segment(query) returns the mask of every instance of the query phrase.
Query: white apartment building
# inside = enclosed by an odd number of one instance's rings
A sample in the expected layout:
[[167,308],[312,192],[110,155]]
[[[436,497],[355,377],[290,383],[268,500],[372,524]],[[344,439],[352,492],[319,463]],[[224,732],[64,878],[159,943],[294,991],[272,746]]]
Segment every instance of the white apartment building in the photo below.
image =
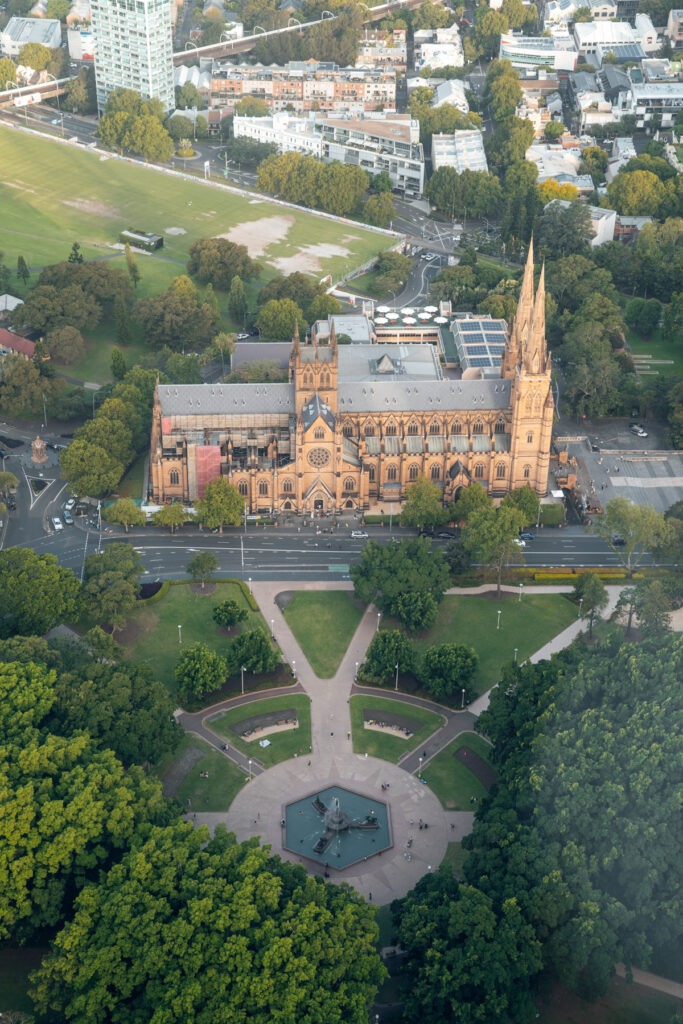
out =
[[388,173],[395,189],[413,197],[421,195],[424,187],[424,151],[419,139],[419,123],[406,115],[396,114],[365,117],[326,117],[316,114],[305,117],[295,117],[283,111],[268,117],[247,117],[235,116],[233,124],[234,135],[277,146],[280,152],[294,151],[313,156],[326,162],[337,162],[358,166],[372,176],[384,171]]
[[665,33],[674,49],[683,47],[683,9],[674,9],[669,12]]
[[17,57],[22,47],[30,43],[38,43],[53,49],[61,46],[61,26],[59,20],[54,19],[23,17],[11,17],[4,29],[0,33],[0,55],[13,58]]
[[584,23],[576,23],[573,30],[576,46],[580,53],[588,56],[596,53],[600,46],[604,52],[619,44],[634,44],[639,41],[636,32],[628,22],[593,21]]
[[458,27],[456,24],[447,28],[432,30],[419,30],[414,33],[414,64],[416,71],[425,66],[435,69],[449,66],[460,67],[464,66],[464,59],[463,46]]
[[484,146],[482,132],[476,129],[468,130],[457,131],[452,134],[433,134],[432,139],[432,165],[434,173],[442,167],[453,167],[457,173],[461,173],[465,170],[478,171],[489,171]]
[[626,114],[635,114],[637,118],[637,127],[642,128],[656,116],[661,117],[661,124],[663,128],[671,127],[678,113],[683,107],[683,82],[651,82],[632,84],[631,88],[621,93],[619,97],[618,108],[620,117]]
[[92,23],[95,45],[95,68],[98,109],[103,111],[110,93],[119,88],[132,89],[145,99],[158,98],[167,112],[174,109],[172,22],[171,0],[92,0]]
[[502,33],[500,42],[499,57],[509,61],[515,69],[546,66],[555,71],[573,71],[577,63],[578,55],[571,37],[560,33],[549,37],[531,37],[513,33]]
[[363,36],[359,42],[356,67],[383,67],[392,68],[399,74],[405,73],[407,66],[407,33],[405,29],[384,30],[365,27]]

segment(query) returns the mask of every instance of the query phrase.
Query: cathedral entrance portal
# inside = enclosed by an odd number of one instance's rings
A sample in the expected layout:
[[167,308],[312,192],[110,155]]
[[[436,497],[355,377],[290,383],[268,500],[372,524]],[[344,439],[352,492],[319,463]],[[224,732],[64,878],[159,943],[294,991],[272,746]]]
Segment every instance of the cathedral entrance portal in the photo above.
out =
[[324,506],[324,503],[322,499],[315,499],[314,504],[314,509],[315,511],[319,511],[323,510]]

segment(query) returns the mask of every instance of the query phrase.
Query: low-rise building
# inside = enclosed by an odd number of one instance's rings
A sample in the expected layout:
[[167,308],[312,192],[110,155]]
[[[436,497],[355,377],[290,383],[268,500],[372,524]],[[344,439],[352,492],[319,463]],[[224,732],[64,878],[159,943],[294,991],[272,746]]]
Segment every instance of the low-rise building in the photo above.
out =
[[607,46],[598,45],[595,52],[591,57],[591,62],[599,68],[607,67],[613,65],[638,64],[645,56],[645,52],[639,42],[633,43],[620,43]]
[[195,87],[200,94],[204,102],[208,102],[211,91],[211,73],[207,70],[202,70],[196,66],[179,65],[174,68],[174,89],[180,88],[186,84],[190,83]]
[[405,74],[407,66],[407,34],[405,29],[384,30],[365,27],[363,38],[359,41],[356,67],[392,68],[399,74]]
[[501,34],[499,53],[500,59],[508,60],[516,69],[546,66],[555,71],[573,71],[576,66],[578,55],[573,41],[568,35],[558,34],[547,37],[543,36],[532,37],[510,32]]
[[469,113],[469,103],[467,99],[465,86],[462,81],[455,79],[450,79],[436,82],[431,78],[428,83],[434,88],[434,97],[431,103],[432,107],[436,108],[446,104],[454,106],[465,114]]
[[683,9],[674,9],[669,12],[665,33],[673,49],[683,48]]
[[547,30],[554,26],[562,25],[566,26],[573,21],[577,10],[581,4],[576,0],[547,0],[544,8],[543,21],[543,27]]
[[661,48],[661,42],[649,14],[639,13],[635,15],[635,30],[638,40],[646,53],[651,54],[657,53]]
[[432,166],[434,172],[443,167],[451,167],[461,174],[464,170],[479,171],[489,171],[484,146],[482,132],[477,129],[456,131],[451,134],[433,134],[432,139]]
[[589,0],[589,6],[593,20],[616,20],[618,16],[617,3],[612,0]]
[[433,30],[419,30],[414,33],[414,65],[416,70],[425,67],[436,69],[450,66],[459,67],[464,66],[464,55],[462,42],[457,25],[451,27]]
[[638,42],[638,37],[633,27],[627,22],[595,21],[575,24],[573,30],[576,47],[583,56],[590,56],[595,55],[599,46],[604,52],[620,44],[630,43],[634,44]]
[[90,23],[67,26],[67,44],[70,58],[75,61],[94,61],[94,35]]
[[607,168],[605,174],[605,181],[609,184],[629,160],[636,157],[637,153],[632,138],[628,137],[618,137],[613,140]]
[[36,347],[35,342],[19,335],[12,331],[5,328],[0,328],[0,359],[7,357],[17,357],[27,361],[34,357]]
[[[591,226],[593,230],[593,236],[590,241],[590,247],[595,248],[614,240],[617,218],[616,211],[600,207],[589,205],[588,209],[590,214]],[[571,205],[569,201],[556,199],[546,205],[546,209],[554,204],[558,204],[565,209]]]
[[51,49],[59,48],[61,44],[61,26],[59,20],[55,19],[22,17],[12,17],[0,34],[0,55],[12,58],[18,57],[21,48],[30,43],[35,43],[43,45]]
[[538,169],[538,184],[552,179],[560,184],[568,184],[574,187],[581,193],[588,194],[593,191],[594,187],[591,176],[578,173],[581,160],[581,151],[577,140],[568,137],[559,143],[554,144],[540,143],[534,143],[526,152],[526,160],[535,163]]
[[641,62],[641,71],[645,82],[670,82],[678,80],[678,76],[673,67],[671,61],[663,58],[647,58]]
[[234,137],[249,138],[257,142],[275,144],[280,152],[294,151],[313,156],[328,162],[336,161],[360,167],[372,176],[386,171],[391,178],[393,187],[411,196],[422,195],[424,183],[424,152],[419,137],[419,122],[403,114],[379,114],[355,118],[333,118],[312,114],[307,117],[295,117],[283,111],[268,117],[234,117]]
[[672,126],[678,113],[683,107],[683,82],[644,82],[632,84],[630,89],[620,95],[618,107],[620,117],[629,114],[636,115],[638,128],[643,128],[656,117],[661,119],[661,127],[667,128]]
[[366,111],[395,110],[396,92],[396,71],[386,68],[341,68],[332,62],[292,61],[285,65],[243,65],[223,64],[213,66],[211,78],[210,106],[232,112],[237,102],[245,96],[252,96],[263,100],[273,112],[287,109],[296,112],[318,111],[324,114],[339,111],[356,116]]

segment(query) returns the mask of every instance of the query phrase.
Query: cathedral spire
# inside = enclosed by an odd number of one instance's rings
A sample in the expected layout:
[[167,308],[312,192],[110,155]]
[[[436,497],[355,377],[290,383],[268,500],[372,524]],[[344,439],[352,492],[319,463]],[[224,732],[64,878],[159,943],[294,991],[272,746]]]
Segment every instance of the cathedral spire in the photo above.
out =
[[545,319],[545,267],[543,263],[541,270],[538,288],[536,292],[532,314],[530,328],[525,348],[525,357],[524,364],[527,372],[535,373],[544,372],[546,367],[547,355],[545,331],[546,326]]
[[513,375],[516,367],[521,361],[533,312],[534,300],[534,251],[532,238],[530,242],[517,308],[501,365],[501,376],[508,377]]

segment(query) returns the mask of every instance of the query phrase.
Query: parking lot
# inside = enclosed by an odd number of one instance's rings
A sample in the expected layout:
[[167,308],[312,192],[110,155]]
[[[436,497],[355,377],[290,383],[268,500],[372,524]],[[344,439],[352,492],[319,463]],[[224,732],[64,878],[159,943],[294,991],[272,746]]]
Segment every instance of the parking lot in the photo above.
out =
[[[594,423],[587,421],[581,425],[585,430],[585,440],[571,440],[566,446],[577,462],[581,490],[586,496],[595,498],[602,506],[613,497],[626,497],[641,505],[650,504],[659,512],[664,512],[673,504],[683,498],[683,453],[662,448],[665,438],[662,430],[655,424],[636,419],[626,421],[606,419]],[[637,436],[631,429],[632,422],[641,425],[648,437]]]

